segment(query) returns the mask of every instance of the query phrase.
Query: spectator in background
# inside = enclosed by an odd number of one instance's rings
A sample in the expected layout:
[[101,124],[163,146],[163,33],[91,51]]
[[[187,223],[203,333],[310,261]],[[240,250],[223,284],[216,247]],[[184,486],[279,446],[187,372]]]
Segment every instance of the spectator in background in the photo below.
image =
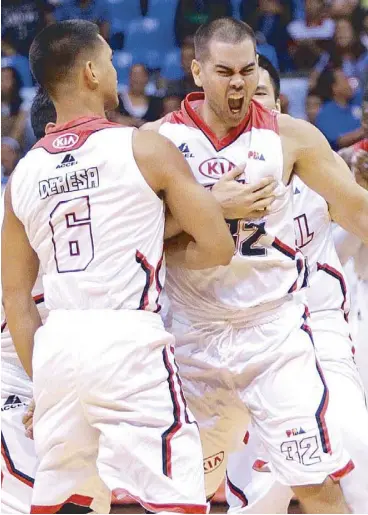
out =
[[181,47],[184,41],[187,36],[193,36],[200,25],[225,16],[232,16],[232,8],[230,0],[179,0],[175,16],[175,34],[177,45]]
[[305,5],[305,19],[292,21],[288,26],[288,32],[294,43],[294,47],[292,51],[296,69],[309,69],[315,64],[321,53],[324,44],[333,37],[335,24],[327,15],[324,0],[306,0]]
[[99,27],[101,36],[102,35],[107,41],[109,37],[110,27],[110,18],[109,3],[105,0],[72,0],[67,2],[63,2],[55,11],[55,18],[59,21],[75,19],[82,19],[96,23]]
[[187,38],[186,42],[182,44],[181,51],[181,65],[183,73],[183,77],[179,80],[168,81],[167,88],[167,96],[172,97],[176,97],[181,100],[189,93],[195,91],[202,91],[202,89],[196,86],[194,82],[193,77],[191,70],[191,65],[195,55],[193,40]]
[[2,38],[5,33],[7,41],[10,42],[17,52],[24,56],[28,57],[29,47],[35,36],[45,25],[53,21],[52,13],[54,8],[48,0],[3,0],[1,8],[2,32]]
[[11,67],[4,67],[1,71],[1,132],[2,136],[7,136],[17,141],[21,146],[23,139],[27,114],[23,107],[23,102],[19,92],[22,86],[20,77],[17,71]]
[[[310,77],[310,87],[315,87],[319,76],[326,68],[330,68],[340,67],[348,78],[354,78],[358,79],[361,75],[367,55],[367,51],[354,31],[351,21],[345,17],[336,21],[335,30],[331,47],[329,52],[323,52]],[[357,103],[361,104],[361,98]]]
[[28,58],[18,53],[17,52],[11,37],[9,33],[2,35],[2,41],[1,50],[2,56],[1,63],[2,67],[11,67],[17,70],[21,78],[24,87],[28,88],[33,86],[33,80],[30,71]]
[[21,155],[21,151],[19,143],[15,140],[9,137],[1,137],[1,174],[2,192],[7,182],[9,177],[15,168],[19,160]]
[[306,99],[306,103],[305,108],[307,119],[311,124],[315,125],[317,116],[319,114],[322,104],[322,99],[315,90],[309,90]]
[[360,119],[361,109],[349,103],[353,95],[353,92],[348,79],[341,68],[332,70],[327,70],[321,75],[319,83],[317,87],[322,93],[324,97],[330,99],[321,108],[316,118],[315,124],[322,132],[328,140],[334,150],[349,146],[354,144],[363,138],[363,130]]
[[119,105],[116,111],[115,111],[108,116],[112,120],[125,125],[139,127],[147,122],[154,121],[161,117],[163,108],[161,99],[157,97],[147,95],[145,92],[149,78],[148,73],[144,65],[140,64],[136,64],[131,67],[129,77],[129,85],[127,90],[122,92],[119,96]]
[[286,28],[291,19],[292,5],[292,0],[242,0],[240,12],[243,20],[249,24],[256,33],[261,32],[265,37],[267,43],[275,48],[278,58],[281,71],[290,71],[292,64],[288,51],[288,47],[289,37]]

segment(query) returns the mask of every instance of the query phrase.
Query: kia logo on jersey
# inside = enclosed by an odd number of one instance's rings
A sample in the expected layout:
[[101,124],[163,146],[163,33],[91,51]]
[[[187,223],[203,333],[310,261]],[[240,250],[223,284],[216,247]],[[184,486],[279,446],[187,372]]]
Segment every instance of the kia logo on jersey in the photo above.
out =
[[216,454],[206,458],[203,461],[204,469],[204,473],[208,473],[213,471],[217,469],[222,463],[224,460],[224,451],[220,451],[220,452]]
[[67,133],[58,137],[54,140],[52,144],[55,149],[67,149],[72,147],[78,142],[79,138],[79,136],[73,133]]
[[205,176],[209,178],[218,180],[225,174],[232,170],[236,166],[227,159],[222,157],[217,158],[212,158],[205,161],[200,164],[199,169],[200,173]]

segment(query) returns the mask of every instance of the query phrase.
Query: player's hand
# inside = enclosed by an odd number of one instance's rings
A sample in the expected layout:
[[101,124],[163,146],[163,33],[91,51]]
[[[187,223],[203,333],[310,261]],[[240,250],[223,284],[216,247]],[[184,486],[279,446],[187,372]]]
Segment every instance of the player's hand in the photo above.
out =
[[362,150],[358,150],[355,154],[352,161],[352,169],[356,180],[359,185],[368,191],[368,152]]
[[267,177],[260,180],[257,184],[247,185],[236,181],[243,173],[246,165],[236,167],[220,179],[212,188],[212,192],[222,208],[225,219],[239,219],[252,220],[263,217],[269,212],[271,204],[275,199],[274,191],[277,187],[277,183],[273,177]]
[[28,438],[33,439],[33,417],[35,408],[35,404],[34,399],[32,399],[25,413],[22,418],[22,422],[25,427],[25,433]]

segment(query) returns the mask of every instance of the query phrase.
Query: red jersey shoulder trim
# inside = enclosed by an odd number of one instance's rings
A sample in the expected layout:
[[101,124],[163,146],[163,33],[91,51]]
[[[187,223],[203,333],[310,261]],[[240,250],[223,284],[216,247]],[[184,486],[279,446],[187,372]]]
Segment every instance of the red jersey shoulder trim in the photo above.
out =
[[180,110],[169,114],[164,117],[162,123],[181,124],[198,129],[206,136],[217,151],[219,151],[232,144],[240,135],[249,131],[253,128],[271,130],[279,134],[277,119],[277,113],[266,108],[254,100],[251,101],[248,112],[244,119],[238,126],[231,129],[225,137],[221,138],[217,138],[213,131],[202,119],[198,112],[198,108],[204,100],[204,94],[199,92],[188,94],[182,103]]
[[107,119],[100,117],[83,117],[55,127],[43,138],[36,143],[32,149],[41,148],[52,154],[57,154],[63,152],[75,150],[79,148],[85,143],[89,136],[95,132],[108,128],[118,128],[124,126],[108,121]]

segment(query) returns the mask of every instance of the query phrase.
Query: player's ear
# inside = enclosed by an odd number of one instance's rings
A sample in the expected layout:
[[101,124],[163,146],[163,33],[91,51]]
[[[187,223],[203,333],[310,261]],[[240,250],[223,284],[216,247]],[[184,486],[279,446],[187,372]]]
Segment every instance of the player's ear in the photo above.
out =
[[96,88],[99,84],[98,75],[94,65],[92,61],[87,61],[84,68],[83,73],[84,71],[84,77],[91,89],[96,89]]
[[191,65],[191,69],[194,81],[197,87],[202,87],[202,82],[200,77],[201,71],[201,64],[195,59],[194,58]]
[[276,101],[275,108],[280,114],[281,112],[281,102],[279,97]]
[[56,125],[55,123],[51,122],[47,123],[47,124],[45,128],[45,134],[47,135]]

